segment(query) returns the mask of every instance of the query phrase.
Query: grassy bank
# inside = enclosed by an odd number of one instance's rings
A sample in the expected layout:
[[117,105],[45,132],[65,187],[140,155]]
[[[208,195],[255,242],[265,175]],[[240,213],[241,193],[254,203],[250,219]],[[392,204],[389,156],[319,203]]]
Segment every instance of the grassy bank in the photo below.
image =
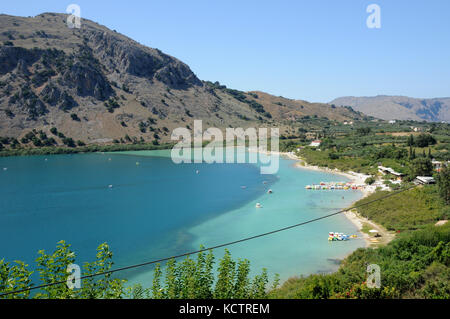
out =
[[[423,187],[415,188],[410,190],[371,204],[358,208],[358,213],[362,216],[382,225],[387,229],[393,231],[408,231],[420,229],[439,220],[450,218],[450,209],[444,204],[439,195],[438,189],[436,185],[428,185]],[[356,205],[360,205],[380,198],[385,196],[390,192],[384,191],[379,191],[357,202]]]

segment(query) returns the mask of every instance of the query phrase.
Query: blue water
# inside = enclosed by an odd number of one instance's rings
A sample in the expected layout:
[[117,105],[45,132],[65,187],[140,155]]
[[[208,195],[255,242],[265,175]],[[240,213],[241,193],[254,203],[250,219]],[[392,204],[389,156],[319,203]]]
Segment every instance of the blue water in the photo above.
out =
[[[38,250],[53,251],[57,242],[63,240],[71,244],[80,264],[94,259],[96,246],[107,241],[114,253],[115,268],[194,250],[201,245],[210,246],[238,239],[321,216],[347,206],[362,195],[358,191],[306,191],[303,185],[325,181],[340,181],[346,179],[335,175],[295,168],[292,160],[281,159],[278,175],[261,175],[258,166],[251,164],[172,164],[167,152],[155,151],[136,152],[0,158],[0,257],[8,261],[19,259],[32,265]],[[343,216],[336,216],[307,226],[229,247],[234,257],[250,259],[254,271],[258,272],[265,266],[270,273],[280,273],[282,280],[294,275],[333,271],[338,267],[334,260],[365,244],[360,239],[347,242],[328,243],[327,235],[330,230],[356,234],[356,228]],[[132,282],[148,282],[151,275],[151,267],[120,274]],[[260,209],[254,208],[257,201],[264,206]],[[267,195],[269,187],[275,192]],[[216,255],[224,254],[222,249]]]

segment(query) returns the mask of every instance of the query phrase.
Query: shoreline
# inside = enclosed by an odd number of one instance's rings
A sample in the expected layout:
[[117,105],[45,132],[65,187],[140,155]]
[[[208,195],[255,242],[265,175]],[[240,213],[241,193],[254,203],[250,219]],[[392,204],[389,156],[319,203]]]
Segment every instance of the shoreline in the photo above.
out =
[[[156,150],[161,150],[170,149],[170,144],[153,145],[145,144],[129,144],[125,145],[90,145],[82,147],[73,148],[63,147],[51,147],[35,148],[0,152],[0,157],[31,156],[75,154],[97,153],[102,152],[109,152],[113,153],[118,152]],[[297,162],[294,167],[298,168],[334,174],[343,176],[349,179],[352,183],[366,186],[362,189],[358,189],[363,193],[362,199],[375,192],[376,186],[370,186],[365,184],[365,179],[370,176],[354,172],[344,172],[337,169],[332,169],[325,167],[321,167],[308,164],[303,158],[297,156],[292,152],[284,152],[262,151],[258,149],[246,148],[250,152],[254,152],[269,155],[276,155],[286,157]],[[374,245],[372,237],[362,231],[364,224],[369,224],[374,228],[380,231],[384,237],[391,237],[389,241],[393,239],[393,235],[388,233],[383,227],[361,216],[353,210],[343,212],[345,217],[357,227],[358,231],[362,234],[366,244],[366,248]]]
[[[343,214],[358,230],[362,235],[362,239],[364,240],[366,248],[371,247],[375,247],[380,244],[386,244],[396,236],[390,233],[382,226],[366,218],[359,215],[355,209],[347,210]],[[374,193],[376,189],[376,187],[364,184],[369,175],[353,172],[344,172],[337,169],[330,169],[325,167],[321,167],[308,164],[303,158],[297,156],[292,152],[275,152],[267,151],[262,153],[266,155],[276,154],[277,155],[286,157],[297,162],[294,167],[298,168],[339,175],[343,176],[351,180],[352,183],[365,185],[364,189],[359,189],[363,195],[360,200],[365,198]],[[363,231],[363,227],[367,225],[374,229],[378,230],[382,235],[382,242],[374,241],[374,237],[372,237]],[[355,204],[356,201],[351,203],[351,207]],[[258,150],[249,150],[250,151],[261,152]],[[344,258],[351,254],[350,253],[344,257]]]
[[138,151],[171,149],[173,145],[169,143],[166,143],[155,145],[148,143],[143,144],[92,144],[84,146],[73,147],[61,146],[54,146],[36,147],[0,150],[0,158],[12,157],[31,156],[54,155],[83,154],[89,153],[108,152]]

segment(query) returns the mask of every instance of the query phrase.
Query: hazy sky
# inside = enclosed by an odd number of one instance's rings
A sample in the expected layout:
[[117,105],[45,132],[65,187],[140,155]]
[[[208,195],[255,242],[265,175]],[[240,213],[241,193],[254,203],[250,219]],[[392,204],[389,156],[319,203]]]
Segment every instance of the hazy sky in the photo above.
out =
[[[201,80],[219,81],[229,87],[242,90],[262,90],[276,95],[313,101],[327,102],[337,97],[349,95],[366,96],[382,94],[421,97],[437,97],[450,96],[450,0],[417,1],[411,0],[367,1],[357,0],[261,1],[173,0],[121,1],[77,0],[67,1],[55,0],[25,1],[21,0],[5,1],[0,4],[0,12],[13,15],[33,16],[43,12],[65,12],[68,5],[74,3],[81,7],[81,15],[126,35],[145,45],[157,48],[187,63]],[[381,7],[381,29],[369,29],[366,24],[367,6],[374,3]]]

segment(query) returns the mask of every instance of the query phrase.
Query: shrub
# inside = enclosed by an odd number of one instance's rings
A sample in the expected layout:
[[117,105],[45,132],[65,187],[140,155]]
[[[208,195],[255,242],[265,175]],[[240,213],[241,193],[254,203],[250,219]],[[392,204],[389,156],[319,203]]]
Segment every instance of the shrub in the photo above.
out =
[[7,109],[5,111],[6,116],[10,118],[13,118],[15,116],[13,112],[11,110]]
[[73,113],[71,115],[71,119],[75,121],[79,121],[77,122],[81,121],[79,117],[78,118],[77,114]]
[[71,138],[63,138],[63,140],[62,140],[65,145],[69,147],[76,147],[75,141]]
[[426,147],[430,146],[428,145],[433,145],[437,143],[436,139],[431,135],[429,134],[420,134],[415,138],[415,142],[414,142],[416,146],[421,148]]
[[145,123],[144,122],[140,122],[139,124],[139,128],[142,133],[146,133],[147,127]]
[[328,154],[330,159],[333,160],[339,159],[339,155],[335,153],[330,153]]

